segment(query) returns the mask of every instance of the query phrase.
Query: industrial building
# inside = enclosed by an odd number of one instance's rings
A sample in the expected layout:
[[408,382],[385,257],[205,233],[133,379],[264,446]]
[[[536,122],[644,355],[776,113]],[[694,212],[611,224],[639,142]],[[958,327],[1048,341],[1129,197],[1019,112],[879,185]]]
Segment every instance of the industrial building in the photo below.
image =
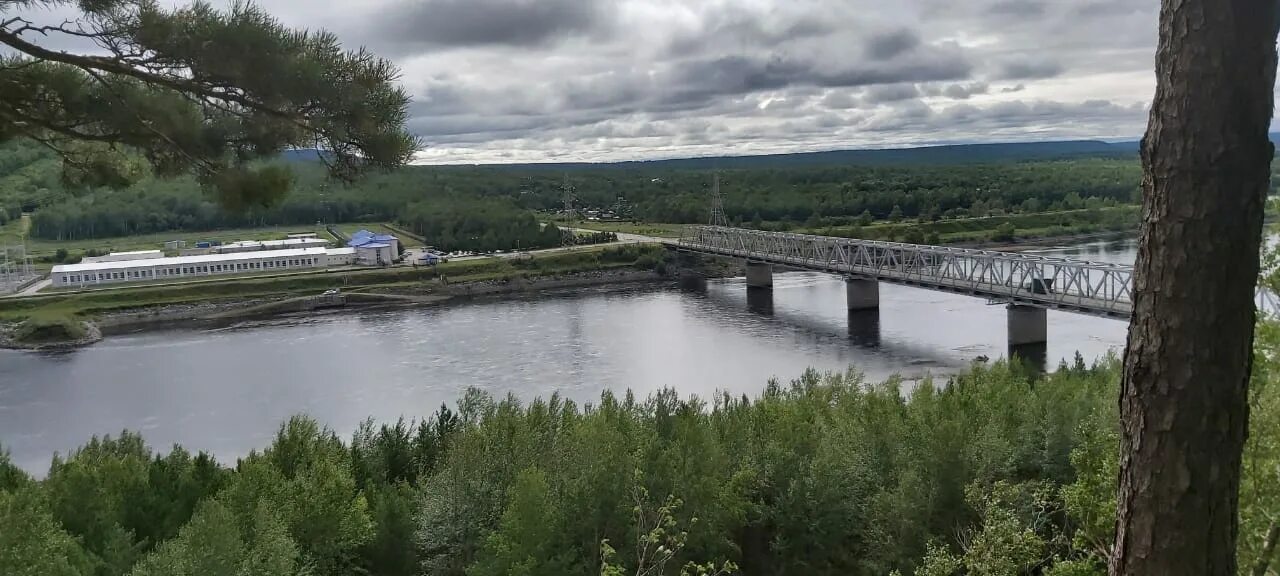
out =
[[100,256],[84,257],[80,262],[87,263],[112,262],[123,261],[142,260],[160,258],[165,256],[163,252],[159,250],[145,250],[143,251],[115,252]]
[[390,235],[379,235],[366,230],[360,230],[352,235],[346,246],[355,248],[356,254],[355,259],[357,264],[368,265],[389,265],[399,257],[399,241],[397,237]]
[[60,265],[53,267],[51,277],[53,287],[83,286],[110,283],[188,279],[197,277],[277,271],[294,271],[350,264],[355,258],[355,250],[350,248],[329,250],[321,247],[291,249],[125,260]]

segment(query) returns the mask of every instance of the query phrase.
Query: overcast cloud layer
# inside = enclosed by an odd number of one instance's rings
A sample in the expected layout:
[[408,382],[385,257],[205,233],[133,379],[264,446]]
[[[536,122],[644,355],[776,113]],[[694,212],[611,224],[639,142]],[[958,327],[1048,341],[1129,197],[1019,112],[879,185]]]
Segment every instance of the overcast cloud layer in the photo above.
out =
[[306,0],[257,0],[289,26],[330,28],[350,47],[364,45],[401,65],[404,85],[415,95],[410,126],[430,146],[421,156],[426,162],[483,162],[609,160],[870,147],[896,147],[931,143],[1079,138],[1136,138],[1143,130],[1154,87],[1153,65],[1158,3],[1152,0],[350,0],[341,3]]

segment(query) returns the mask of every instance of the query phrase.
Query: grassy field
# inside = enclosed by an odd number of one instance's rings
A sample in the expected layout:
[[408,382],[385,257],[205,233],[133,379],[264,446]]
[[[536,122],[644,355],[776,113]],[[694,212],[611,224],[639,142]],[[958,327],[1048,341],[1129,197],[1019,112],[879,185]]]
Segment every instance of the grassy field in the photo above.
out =
[[418,295],[445,290],[438,280],[438,274],[446,275],[451,286],[466,282],[552,275],[584,271],[646,266],[656,263],[662,249],[654,246],[629,245],[617,247],[539,255],[524,259],[490,258],[447,263],[436,267],[404,267],[342,270],[318,273],[231,279],[208,280],[177,285],[153,286],[124,286],[73,292],[44,293],[29,297],[0,299],[0,320],[21,321],[30,318],[85,318],[99,314],[161,305],[206,302],[229,302],[250,299],[316,294],[333,287],[349,292],[376,292],[409,287]]
[[[617,222],[599,222],[585,221],[574,223],[572,227],[582,229],[641,235],[663,238],[678,238],[686,224],[649,223]],[[562,222],[557,225],[564,225]]]

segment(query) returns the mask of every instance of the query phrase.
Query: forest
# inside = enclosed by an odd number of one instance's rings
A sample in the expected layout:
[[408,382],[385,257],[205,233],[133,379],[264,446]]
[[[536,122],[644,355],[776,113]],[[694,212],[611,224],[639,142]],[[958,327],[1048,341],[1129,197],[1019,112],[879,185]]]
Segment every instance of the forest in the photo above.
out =
[[[175,230],[194,231],[243,227],[365,221],[395,221],[420,233],[467,240],[493,232],[493,241],[511,246],[532,236],[527,213],[554,213],[563,207],[563,188],[567,179],[580,207],[606,210],[647,222],[693,223],[706,221],[712,171],[639,164],[602,165],[563,173],[533,166],[411,166],[392,172],[373,173],[349,184],[330,179],[316,162],[287,162],[294,180],[291,193],[270,208],[225,209],[193,180],[147,178],[125,189],[79,188],[62,183],[60,163],[49,153],[16,140],[0,145],[0,218],[12,219],[22,212],[33,213],[31,235],[50,240],[114,237]],[[719,170],[727,217],[737,224],[767,223],[776,228],[854,225],[863,220],[917,219],[928,221],[963,217],[1080,209],[1133,203],[1141,172],[1135,158],[1075,157],[1057,160],[923,165],[807,165]]]

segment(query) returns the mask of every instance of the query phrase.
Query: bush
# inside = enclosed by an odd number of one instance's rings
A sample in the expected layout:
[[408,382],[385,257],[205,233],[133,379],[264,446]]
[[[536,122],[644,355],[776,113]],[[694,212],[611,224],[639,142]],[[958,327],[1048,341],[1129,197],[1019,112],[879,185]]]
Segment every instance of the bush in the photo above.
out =
[[76,341],[82,339],[87,335],[82,322],[66,316],[35,316],[24,321],[18,328],[14,336],[15,340],[22,343],[35,344]]

